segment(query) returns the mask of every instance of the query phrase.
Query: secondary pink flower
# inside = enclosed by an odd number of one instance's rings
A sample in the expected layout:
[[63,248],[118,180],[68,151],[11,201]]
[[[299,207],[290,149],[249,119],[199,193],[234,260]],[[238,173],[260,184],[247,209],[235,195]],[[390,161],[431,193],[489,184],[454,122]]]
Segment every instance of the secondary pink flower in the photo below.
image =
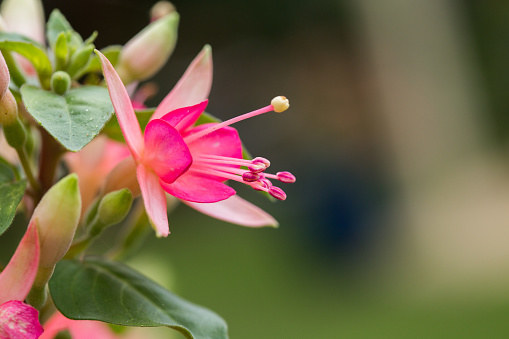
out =
[[34,339],[39,337],[43,330],[38,320],[38,311],[29,305],[23,303],[31,288],[35,278],[38,269],[40,250],[37,227],[35,222],[31,222],[27,230],[16,251],[6,267],[0,274],[0,338],[25,339]]
[[99,321],[81,320],[72,320],[65,317],[58,311],[44,324],[44,332],[40,338],[41,339],[52,339],[60,332],[66,330],[70,333],[73,339],[88,339],[92,338],[97,339],[113,339],[120,338],[120,336],[115,335],[109,328],[107,324]]
[[124,137],[135,162],[138,182],[140,187],[147,213],[151,222],[155,229],[157,237],[165,236],[169,234],[166,206],[166,199],[164,191],[158,182],[172,183],[189,168],[192,161],[190,151],[177,130],[166,121],[159,119],[152,120],[147,126],[143,136],[128,94],[120,78],[107,58],[98,51],[96,51],[101,61],[105,78],[113,105]]

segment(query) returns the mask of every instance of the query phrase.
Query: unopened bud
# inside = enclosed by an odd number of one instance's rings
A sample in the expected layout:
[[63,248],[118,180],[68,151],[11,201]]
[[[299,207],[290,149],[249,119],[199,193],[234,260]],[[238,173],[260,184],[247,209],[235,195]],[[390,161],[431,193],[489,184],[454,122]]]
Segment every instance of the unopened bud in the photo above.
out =
[[[118,223],[124,219],[129,211],[131,207],[133,198],[131,192],[126,188],[120,190],[109,193],[102,198],[99,204],[96,217],[101,230],[104,228]],[[93,231],[101,231],[99,230],[90,230]]]
[[279,96],[272,99],[271,104],[274,108],[274,111],[278,113],[282,112],[288,109],[290,105],[289,106],[289,101],[286,97],[282,96]]
[[15,99],[12,93],[8,89],[0,99],[0,124],[4,126],[8,126],[14,124],[18,118],[18,107]]
[[65,93],[69,89],[71,85],[71,78],[69,74],[63,71],[58,71],[54,73],[53,74],[51,78],[51,89],[56,93],[60,95],[66,94]]
[[4,96],[9,87],[10,77],[8,67],[4,58],[2,54],[0,52],[0,98]]
[[32,216],[32,220],[36,220],[39,228],[39,234],[41,249],[39,267],[44,268],[52,268],[65,254],[68,250],[72,242],[80,216],[81,208],[81,199],[78,186],[78,178],[76,174],[70,174],[61,180],[48,190],[37,206]]
[[134,37],[122,48],[117,67],[117,71],[119,75],[126,84],[131,82],[144,80],[152,76],[164,66],[172,52],[175,46],[177,38],[177,32],[179,20],[179,16],[177,12],[173,12],[151,23]]
[[171,13],[176,11],[175,7],[171,2],[167,1],[160,1],[156,3],[155,3],[151,9],[150,12],[151,21],[155,21]]
[[67,37],[65,33],[64,32],[60,32],[55,43],[54,51],[56,68],[57,70],[61,70],[65,67],[66,67],[69,60],[69,52],[67,42]]

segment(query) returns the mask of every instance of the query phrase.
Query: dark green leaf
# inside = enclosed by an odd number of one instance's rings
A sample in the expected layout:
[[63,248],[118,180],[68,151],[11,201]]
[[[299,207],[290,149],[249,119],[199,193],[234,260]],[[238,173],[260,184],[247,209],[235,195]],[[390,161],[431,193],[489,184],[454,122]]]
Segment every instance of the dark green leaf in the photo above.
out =
[[42,76],[50,76],[52,72],[52,68],[51,63],[45,52],[45,48],[36,42],[18,34],[0,32],[0,49],[3,49],[21,54],[31,62],[41,77]]
[[56,306],[62,314],[71,319],[84,320],[98,320],[119,325],[130,326],[166,326],[181,332],[188,338],[203,339],[216,339],[227,338],[227,326],[223,319],[209,310],[191,303],[173,294],[157,284],[128,267],[118,262],[110,262],[103,259],[88,259],[80,262],[76,261],[64,260],[58,263],[49,285],[52,297]]
[[[118,121],[115,116],[104,126],[103,132],[110,138],[117,141],[121,142],[125,142]],[[150,120],[150,117],[154,114],[155,108],[149,109],[136,111],[136,115],[142,131],[144,131],[146,126]]]
[[91,141],[101,130],[106,122],[109,120],[114,110],[106,87],[92,86],[85,86],[69,90],[63,96],[52,92],[42,90],[36,87],[29,85],[24,85],[21,89],[23,101],[28,111],[34,118],[41,125],[57,140],[70,151],[78,151]]
[[15,180],[15,175],[13,167],[4,159],[0,157],[0,183],[6,182],[7,181],[11,181]]
[[23,180],[18,182],[6,182],[0,183],[0,235],[4,233],[11,224],[16,212],[16,209],[22,198],[24,194],[26,186],[26,182],[27,181]]

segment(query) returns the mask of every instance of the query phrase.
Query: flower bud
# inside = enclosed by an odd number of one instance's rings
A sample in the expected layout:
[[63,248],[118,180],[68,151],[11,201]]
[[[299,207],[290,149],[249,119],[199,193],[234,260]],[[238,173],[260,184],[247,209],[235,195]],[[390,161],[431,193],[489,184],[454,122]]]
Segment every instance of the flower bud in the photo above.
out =
[[81,206],[81,200],[78,185],[78,178],[76,174],[70,174],[61,180],[49,189],[37,206],[31,220],[36,220],[39,228],[39,233],[41,249],[39,267],[46,268],[51,268],[63,257],[69,248],[73,239],[80,216]]
[[36,41],[41,44],[45,44],[45,24],[44,11],[42,3],[40,0],[4,0],[1,4],[1,8],[2,16],[5,22],[8,32],[18,33]]
[[128,42],[121,50],[117,71],[124,83],[144,80],[154,75],[166,63],[174,48],[177,40],[177,32],[179,20],[179,16],[177,12],[173,12],[155,21],[154,21],[146,27]]
[[51,90],[60,95],[62,95],[69,90],[69,89],[71,85],[71,78],[69,74],[63,71],[58,71],[54,73],[53,74],[51,78]]
[[0,53],[0,98],[4,96],[9,87],[10,80],[10,76],[9,72],[8,67],[2,53]]
[[55,43],[54,51],[55,59],[55,66],[57,70],[62,70],[67,65],[69,57],[69,52],[67,42],[67,37],[65,33],[64,32],[60,32]]
[[18,119],[18,107],[15,99],[12,93],[7,89],[4,95],[0,99],[0,125],[6,126],[13,125]]
[[104,227],[116,224],[123,220],[125,218],[131,207],[133,198],[131,192],[125,188],[120,190],[109,193],[102,198],[97,211],[97,218],[100,224]]
[[175,7],[171,2],[162,0],[164,1],[159,1],[153,5],[150,11],[150,13],[151,21],[155,21],[171,13],[176,11]]

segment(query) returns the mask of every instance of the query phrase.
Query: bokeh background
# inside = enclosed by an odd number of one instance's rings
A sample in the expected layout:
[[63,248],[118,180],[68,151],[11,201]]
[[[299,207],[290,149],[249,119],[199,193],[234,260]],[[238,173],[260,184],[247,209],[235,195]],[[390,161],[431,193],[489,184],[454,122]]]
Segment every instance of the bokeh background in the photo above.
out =
[[[171,235],[166,239],[152,239],[128,262],[187,299],[215,310],[228,321],[231,338],[503,338],[509,335],[509,71],[509,2],[503,1],[448,0],[412,1],[397,0],[235,1],[173,1],[181,16],[177,48],[164,70],[152,80],[159,85],[159,94],[148,102],[155,106],[167,93],[205,43],[213,46],[214,80],[208,111],[224,120],[263,106],[275,95],[289,96],[292,109],[282,114],[268,114],[235,125],[251,153],[271,159],[273,171],[289,170],[297,176],[297,183],[283,187],[289,196],[286,202],[272,203],[252,191],[239,188],[240,194],[274,215],[281,225],[279,229],[249,229],[217,221],[181,205],[170,216]],[[123,44],[147,24],[152,1],[121,0],[44,1],[47,15],[58,7],[84,37],[98,30],[97,48],[113,44]]]

